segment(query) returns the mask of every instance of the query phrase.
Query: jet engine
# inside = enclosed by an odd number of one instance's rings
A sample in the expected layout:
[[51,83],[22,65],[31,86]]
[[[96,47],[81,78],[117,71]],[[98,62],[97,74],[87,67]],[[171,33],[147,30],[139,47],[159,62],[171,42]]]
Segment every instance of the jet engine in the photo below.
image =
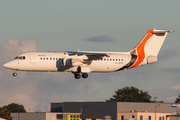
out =
[[79,58],[72,58],[72,66],[78,66],[83,65],[84,60]]
[[83,61],[84,63],[83,59],[75,58],[71,58],[67,59],[63,58],[62,60],[61,58],[61,64],[64,66],[78,66],[83,65]]
[[61,64],[64,66],[72,66],[72,59],[71,58],[67,59],[63,58],[61,60]]

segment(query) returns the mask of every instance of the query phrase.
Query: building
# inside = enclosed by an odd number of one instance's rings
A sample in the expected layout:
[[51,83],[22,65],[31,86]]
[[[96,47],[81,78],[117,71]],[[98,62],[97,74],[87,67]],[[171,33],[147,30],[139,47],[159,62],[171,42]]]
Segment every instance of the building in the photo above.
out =
[[78,113],[65,113],[59,112],[61,113],[57,112],[59,113],[52,112],[54,113],[50,112],[43,112],[39,113],[33,112],[34,113],[30,112],[28,113],[11,113],[12,120],[72,120],[70,119],[76,120],[80,120],[80,115],[82,114]]
[[[177,115],[178,111],[180,111],[180,108],[176,107],[171,107],[172,103],[152,103],[132,102],[65,102],[61,103],[51,103],[51,112],[33,113],[11,113],[11,117],[13,117],[13,120],[180,120],[180,114],[178,117]],[[176,113],[176,114],[172,114],[172,113]]]
[[[180,113],[174,113],[176,114],[168,115],[166,116],[169,117],[170,120],[180,120]],[[179,109],[179,111],[180,111],[180,110]]]
[[166,115],[169,115],[169,113],[156,113],[156,117],[155,114],[155,113],[144,111],[134,111],[130,112],[126,112],[118,113],[118,117],[119,119],[117,120],[128,120],[132,118],[136,119],[137,120],[137,119],[140,120],[156,120],[154,119],[159,120],[170,120],[168,119],[167,119]]
[[108,119],[115,120],[127,120],[131,119],[144,120],[148,119],[151,120],[171,120],[169,119],[173,117],[166,117],[177,111],[177,108],[171,107],[171,103],[152,103],[132,102],[64,102],[62,103],[51,103],[51,112],[64,112],[77,113],[81,113],[81,116],[83,120],[87,119],[92,118],[91,120],[95,120],[99,119],[100,120],[105,119],[106,116],[110,116],[110,118]]

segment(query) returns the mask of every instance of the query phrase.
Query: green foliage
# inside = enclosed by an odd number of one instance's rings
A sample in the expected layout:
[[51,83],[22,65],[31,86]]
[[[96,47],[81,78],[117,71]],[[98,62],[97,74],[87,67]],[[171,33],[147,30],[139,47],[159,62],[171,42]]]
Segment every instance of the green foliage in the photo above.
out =
[[11,103],[11,104],[6,105],[2,107],[1,106],[0,113],[0,118],[4,118],[8,119],[4,116],[9,116],[10,118],[10,113],[15,112],[26,112],[26,110],[25,110],[23,105],[20,105],[15,103]]
[[150,101],[153,103],[157,102],[155,103],[164,103],[164,101],[162,100],[158,101],[154,100]]
[[108,99],[106,99],[106,102],[151,102],[151,96],[147,93],[149,92],[144,92],[141,90],[139,90],[139,89],[132,86],[130,87],[125,87],[121,89],[119,89],[116,91],[115,92],[115,93],[112,98]]
[[175,103],[180,103],[180,93],[179,96],[176,98]]

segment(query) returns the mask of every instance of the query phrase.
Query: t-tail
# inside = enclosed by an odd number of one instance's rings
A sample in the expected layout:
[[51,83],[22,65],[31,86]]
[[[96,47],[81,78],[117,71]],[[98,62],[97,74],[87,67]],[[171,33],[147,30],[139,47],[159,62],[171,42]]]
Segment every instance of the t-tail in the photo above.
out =
[[127,69],[128,69],[138,66],[142,65],[149,64],[153,63],[157,61],[157,57],[159,52],[166,37],[169,32],[173,32],[175,31],[161,30],[150,30],[150,32],[149,30],[145,36],[135,48],[129,51],[131,55],[131,61],[130,61]]

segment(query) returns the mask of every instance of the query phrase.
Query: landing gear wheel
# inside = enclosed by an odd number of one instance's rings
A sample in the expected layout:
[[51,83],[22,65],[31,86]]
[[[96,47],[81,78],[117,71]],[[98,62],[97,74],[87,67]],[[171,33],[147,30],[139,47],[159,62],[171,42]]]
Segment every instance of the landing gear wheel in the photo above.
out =
[[87,78],[88,76],[88,74],[87,73],[83,73],[82,76],[83,78]]
[[13,76],[16,77],[17,75],[17,73],[13,73]]
[[75,73],[77,74],[74,74],[74,76],[76,79],[80,79],[81,75],[79,73]]

